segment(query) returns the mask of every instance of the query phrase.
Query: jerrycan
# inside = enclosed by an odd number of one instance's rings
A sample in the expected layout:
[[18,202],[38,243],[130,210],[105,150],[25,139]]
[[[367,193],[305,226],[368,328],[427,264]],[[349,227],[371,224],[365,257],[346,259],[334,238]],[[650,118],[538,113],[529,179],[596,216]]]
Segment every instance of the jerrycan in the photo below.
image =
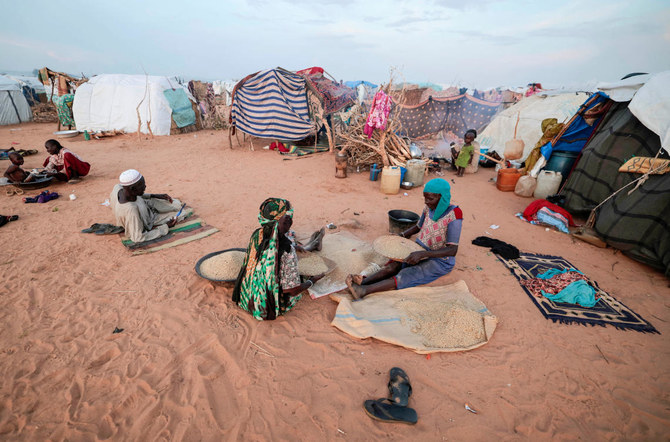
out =
[[533,194],[536,199],[546,199],[547,196],[557,194],[562,178],[562,173],[554,171],[542,170],[539,174],[537,180],[537,185]]
[[382,193],[389,194],[397,194],[400,188],[401,172],[401,168],[398,166],[387,166],[382,169],[381,178],[380,189]]

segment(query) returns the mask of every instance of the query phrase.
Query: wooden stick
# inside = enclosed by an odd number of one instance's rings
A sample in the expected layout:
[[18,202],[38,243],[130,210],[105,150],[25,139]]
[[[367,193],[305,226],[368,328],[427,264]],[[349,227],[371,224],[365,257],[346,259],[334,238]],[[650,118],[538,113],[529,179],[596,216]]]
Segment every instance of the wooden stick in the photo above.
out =
[[485,154],[480,152],[480,155],[488,159],[504,166],[504,161],[502,160],[498,160],[489,156]]

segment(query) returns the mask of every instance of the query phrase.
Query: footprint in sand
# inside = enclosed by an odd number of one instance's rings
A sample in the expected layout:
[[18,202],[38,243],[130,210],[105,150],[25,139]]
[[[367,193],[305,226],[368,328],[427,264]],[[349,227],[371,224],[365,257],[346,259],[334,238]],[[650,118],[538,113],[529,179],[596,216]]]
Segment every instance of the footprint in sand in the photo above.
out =
[[114,347],[104,353],[91,363],[88,367],[89,369],[101,367],[101,366],[106,364],[113,359],[119,356],[122,353],[118,347]]
[[68,409],[69,416],[71,421],[75,421],[76,414],[80,406],[81,401],[83,396],[84,388],[83,383],[79,377],[75,376],[66,398],[69,404]]

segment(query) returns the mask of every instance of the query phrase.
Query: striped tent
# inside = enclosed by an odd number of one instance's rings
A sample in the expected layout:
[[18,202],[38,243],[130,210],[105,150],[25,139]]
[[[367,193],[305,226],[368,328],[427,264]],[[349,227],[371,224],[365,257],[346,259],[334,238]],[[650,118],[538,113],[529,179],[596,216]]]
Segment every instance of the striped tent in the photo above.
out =
[[316,128],[315,123],[310,119],[307,100],[305,78],[280,68],[276,68],[251,75],[241,81],[234,87],[231,120],[232,125],[245,133],[256,137],[285,140],[300,140],[315,132]]

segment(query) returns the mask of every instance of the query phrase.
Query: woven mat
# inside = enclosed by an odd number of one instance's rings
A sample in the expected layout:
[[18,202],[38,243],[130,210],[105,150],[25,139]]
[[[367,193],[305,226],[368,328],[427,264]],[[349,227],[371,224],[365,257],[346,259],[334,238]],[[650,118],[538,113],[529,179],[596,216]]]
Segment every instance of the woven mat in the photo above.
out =
[[[632,310],[601,289],[595,281],[589,280],[590,284],[597,290],[596,298],[600,298],[594,307],[588,308],[573,304],[554,302],[546,298],[534,296],[527,288],[522,285],[523,289],[546,318],[566,324],[574,323],[606,326],[610,325],[620,329],[629,329],[649,333],[660,333],[648,322]],[[504,264],[519,281],[534,278],[539,274],[543,273],[550,269],[577,269],[571,263],[561,257],[526,253],[522,252],[517,260],[506,260],[497,255],[498,259]]]
[[139,255],[154,252],[168,248],[174,247],[200,239],[211,235],[219,231],[218,229],[205,223],[201,218],[189,218],[171,227],[167,235],[157,239],[140,243],[135,243],[126,237],[122,239],[123,245],[132,251],[132,255]]

